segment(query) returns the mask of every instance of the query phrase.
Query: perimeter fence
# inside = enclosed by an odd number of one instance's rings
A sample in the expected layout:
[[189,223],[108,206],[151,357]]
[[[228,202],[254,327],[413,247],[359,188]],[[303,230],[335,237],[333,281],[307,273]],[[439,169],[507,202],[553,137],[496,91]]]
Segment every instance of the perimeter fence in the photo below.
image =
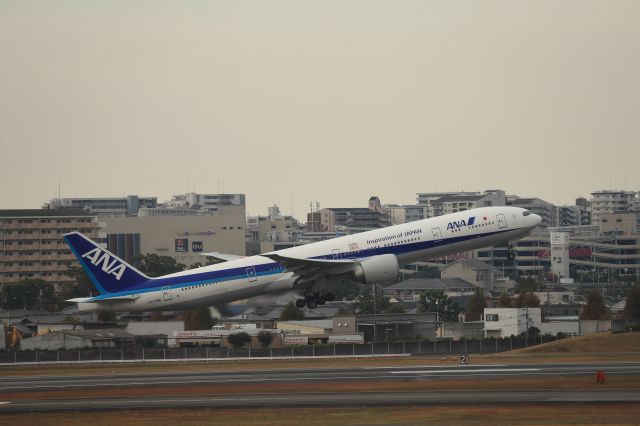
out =
[[456,354],[487,354],[504,352],[536,345],[559,339],[552,336],[529,337],[518,337],[502,339],[417,341],[408,341],[358,344],[324,344],[297,346],[287,346],[279,348],[264,348],[260,347],[236,349],[223,347],[204,347],[200,346],[179,348],[163,347],[140,347],[100,348],[73,350],[40,350],[16,351],[10,350],[0,351],[0,363],[83,362],[118,362],[180,360],[213,360],[255,358],[279,358],[349,357],[401,355],[422,356],[440,356]]

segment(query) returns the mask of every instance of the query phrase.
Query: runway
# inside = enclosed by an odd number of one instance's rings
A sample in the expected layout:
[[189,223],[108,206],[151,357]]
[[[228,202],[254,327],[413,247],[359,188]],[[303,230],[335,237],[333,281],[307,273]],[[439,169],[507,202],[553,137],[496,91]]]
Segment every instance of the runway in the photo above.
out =
[[[596,363],[558,363],[554,364],[439,366],[428,365],[414,366],[329,368],[283,369],[264,369],[252,371],[212,371],[207,369],[183,371],[137,373],[106,373],[63,375],[38,375],[0,378],[0,412],[137,409],[174,408],[286,407],[410,405],[482,405],[599,403],[640,403],[640,390],[603,389],[581,390],[530,390],[524,389],[496,390],[415,391],[347,392],[317,392],[311,391],[280,393],[257,390],[241,394],[224,392],[224,388],[233,385],[334,383],[340,385],[358,382],[383,383],[460,380],[474,378],[494,378],[498,380],[523,380],[548,377],[572,377],[593,376],[597,370],[605,371],[609,377],[640,377],[640,362],[600,362]],[[90,391],[103,390],[131,389],[161,388],[168,391],[159,396],[137,395],[98,397],[90,395]],[[213,394],[181,394],[181,388],[214,387],[219,391]],[[86,397],[55,395],[57,391],[88,391]],[[54,396],[28,397],[32,392],[48,393]],[[13,400],[6,397],[22,392],[22,398]]]
[[437,392],[381,392],[348,394],[342,393],[323,393],[272,395],[259,394],[237,395],[143,397],[62,399],[50,400],[0,402],[0,412],[21,412],[99,410],[189,408],[239,408],[262,407],[280,408],[313,407],[323,406],[327,407],[417,405],[423,406],[460,405],[498,405],[594,403],[631,403],[636,404],[640,402],[640,392],[632,391],[512,391],[495,392],[475,391],[439,391]]
[[204,369],[199,371],[160,371],[145,373],[104,373],[68,375],[34,375],[22,377],[0,377],[0,399],[3,392],[14,391],[89,389],[97,389],[125,387],[205,385],[239,384],[248,383],[305,383],[321,381],[347,382],[357,380],[414,380],[479,377],[505,377],[518,378],[561,375],[568,376],[593,375],[598,369],[614,375],[640,375],[640,362],[629,362],[571,363],[512,365],[501,365],[435,366],[431,365],[417,366],[328,368],[284,369],[269,369],[245,371],[213,371]]

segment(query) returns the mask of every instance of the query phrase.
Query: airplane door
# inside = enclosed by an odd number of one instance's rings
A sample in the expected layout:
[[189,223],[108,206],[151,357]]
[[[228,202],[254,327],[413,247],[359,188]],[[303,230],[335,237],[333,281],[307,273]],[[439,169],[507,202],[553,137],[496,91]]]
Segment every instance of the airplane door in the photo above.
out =
[[436,243],[437,242],[442,240],[442,235],[439,227],[435,227],[437,228],[432,228],[432,233],[433,239]]
[[170,287],[168,286],[166,286],[161,288],[164,302],[165,301],[168,301],[173,299],[172,291]]
[[503,214],[499,214],[498,213],[497,218],[499,229],[506,228],[507,228],[507,224],[505,216]]
[[334,249],[333,248],[332,253],[333,260],[337,260],[341,259],[341,254],[339,249]]
[[254,282],[257,281],[257,277],[256,272],[254,267],[251,267],[246,269],[248,281],[250,282]]

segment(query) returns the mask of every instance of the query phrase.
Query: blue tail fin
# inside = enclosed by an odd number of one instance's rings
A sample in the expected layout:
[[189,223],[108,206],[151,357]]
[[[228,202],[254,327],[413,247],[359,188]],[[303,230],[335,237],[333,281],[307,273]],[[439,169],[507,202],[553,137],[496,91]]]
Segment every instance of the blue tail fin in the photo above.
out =
[[129,290],[151,279],[113,254],[100,247],[94,242],[78,232],[74,232],[64,235],[64,239],[92,281],[95,286],[101,294],[112,293]]

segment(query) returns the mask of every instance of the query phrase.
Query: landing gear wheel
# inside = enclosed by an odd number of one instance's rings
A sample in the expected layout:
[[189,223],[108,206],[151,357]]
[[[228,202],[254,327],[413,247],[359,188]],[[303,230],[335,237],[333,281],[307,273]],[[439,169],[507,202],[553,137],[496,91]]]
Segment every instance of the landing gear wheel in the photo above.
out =
[[515,258],[515,252],[511,250],[509,250],[506,256],[508,260],[514,260]]
[[315,309],[317,307],[317,303],[316,300],[310,300],[306,302],[306,303],[309,309]]
[[295,303],[296,307],[301,309],[305,307],[307,305],[307,301],[304,299],[297,299]]
[[328,292],[326,293],[325,293],[324,297],[327,302],[331,302],[335,301],[335,295],[333,293],[329,292]]
[[327,302],[326,301],[325,297],[321,296],[319,296],[316,300],[317,304],[319,305],[323,305]]

